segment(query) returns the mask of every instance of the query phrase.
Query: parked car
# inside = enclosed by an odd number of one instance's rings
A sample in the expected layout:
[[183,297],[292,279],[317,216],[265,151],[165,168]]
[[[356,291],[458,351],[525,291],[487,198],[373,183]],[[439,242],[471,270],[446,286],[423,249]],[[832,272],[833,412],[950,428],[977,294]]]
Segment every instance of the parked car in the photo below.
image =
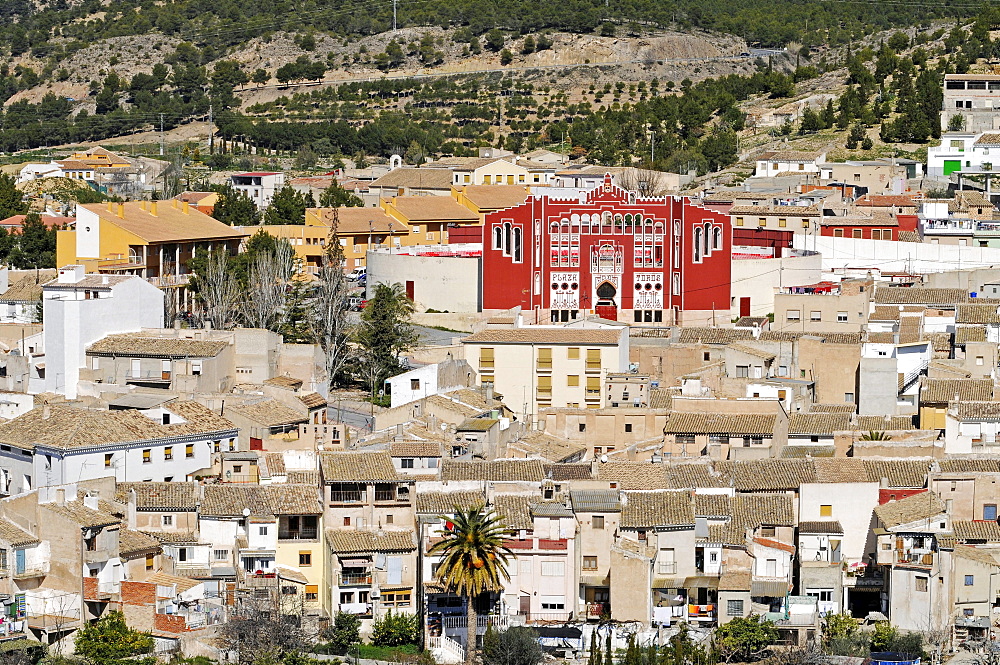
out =
[[350,281],[356,281],[366,276],[366,267],[355,267],[351,272],[347,274],[347,279]]
[[349,309],[355,311],[360,311],[363,307],[365,302],[366,302],[364,298],[357,296],[352,296],[347,299],[347,304]]

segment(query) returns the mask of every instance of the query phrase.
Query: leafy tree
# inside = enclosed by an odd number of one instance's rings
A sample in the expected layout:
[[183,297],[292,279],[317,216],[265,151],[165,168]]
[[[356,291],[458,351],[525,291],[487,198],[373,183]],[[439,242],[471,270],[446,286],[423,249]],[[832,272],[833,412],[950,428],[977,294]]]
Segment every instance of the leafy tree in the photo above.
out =
[[418,337],[409,319],[414,311],[414,304],[400,283],[388,284],[380,283],[375,286],[373,297],[369,299],[361,315],[361,321],[355,332],[354,340],[358,348],[361,373],[373,399],[383,384],[384,380],[401,372],[400,355],[415,344]]
[[542,647],[538,641],[538,635],[532,628],[521,626],[515,626],[496,634],[496,638],[488,645],[484,639],[482,658],[484,665],[538,665],[543,659]]
[[500,65],[505,66],[510,65],[513,60],[513,55],[509,49],[504,48],[500,54]]
[[485,35],[486,42],[485,44],[486,48],[494,52],[498,52],[505,47],[505,39],[503,34],[498,28],[493,28]]
[[364,203],[362,199],[345,189],[334,179],[328,187],[320,194],[319,207],[363,207]]
[[403,613],[394,613],[390,609],[384,616],[375,620],[372,628],[371,641],[372,645],[391,647],[417,643],[419,638],[420,626],[419,618],[415,615]]
[[765,649],[776,641],[779,636],[773,623],[758,615],[752,615],[746,618],[736,617],[717,629],[715,635],[715,644],[726,661],[748,662],[757,658],[763,653]]
[[124,614],[118,611],[110,611],[92,624],[88,624],[78,632],[75,641],[75,652],[94,665],[119,665],[139,663],[143,665],[149,665],[156,662],[154,657],[138,659],[134,657],[153,652],[154,640],[149,634],[130,628],[126,623]]
[[964,130],[965,124],[965,117],[959,114],[954,114],[956,115],[952,115],[948,122],[948,132],[960,132]]
[[898,53],[908,48],[910,44],[910,39],[904,32],[895,32],[889,39],[886,44],[888,48]]
[[295,168],[303,170],[308,170],[314,168],[319,160],[318,156],[311,146],[307,144],[300,147],[295,157]]
[[263,223],[267,225],[305,225],[305,208],[316,207],[311,194],[298,192],[289,185],[285,185],[279,191],[275,193],[263,216]]
[[859,123],[852,126],[847,139],[846,146],[849,149],[856,149],[858,145],[866,136],[864,129]]
[[536,50],[536,46],[535,41],[532,35],[526,35],[522,43],[521,52],[524,56],[532,53]]
[[0,173],[0,219],[4,219],[11,216],[25,214],[28,210],[28,204],[22,200],[23,196],[21,192],[16,188],[16,181],[14,177],[6,174]]
[[438,516],[445,525],[441,532],[441,539],[428,550],[429,555],[441,555],[441,561],[436,573],[439,582],[452,593],[465,597],[467,609],[467,627],[466,662],[470,665],[476,661],[476,603],[480,596],[500,589],[505,581],[509,580],[508,565],[514,554],[503,542],[513,533],[502,518],[480,506],[463,509],[456,507],[455,514]]
[[861,143],[861,149],[866,151],[873,149],[873,141],[869,136],[865,136]]
[[356,615],[340,611],[335,614],[333,622],[325,629],[321,637],[328,642],[336,653],[344,654],[352,644],[360,642],[360,632],[361,620]]
[[808,107],[803,110],[801,118],[799,133],[802,134],[818,131],[821,127],[821,120],[819,115],[809,107]]
[[252,226],[260,223],[260,213],[255,203],[245,193],[226,184],[215,188],[218,194],[218,199],[213,209],[212,216],[219,221],[231,226]]
[[[13,244],[8,257],[9,262],[19,269],[56,268],[56,249],[57,229],[47,227],[37,213],[29,213],[22,224],[20,236],[6,236]],[[3,239],[0,239],[0,248],[3,244]]]

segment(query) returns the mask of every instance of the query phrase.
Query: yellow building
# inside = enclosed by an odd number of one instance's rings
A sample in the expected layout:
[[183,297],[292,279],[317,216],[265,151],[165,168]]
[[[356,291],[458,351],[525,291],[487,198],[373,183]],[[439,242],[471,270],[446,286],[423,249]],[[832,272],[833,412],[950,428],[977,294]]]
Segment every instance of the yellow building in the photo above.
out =
[[[481,227],[482,221],[479,215],[466,206],[451,197],[433,196],[399,196],[382,200],[380,205],[389,216],[408,227],[414,245],[437,244],[447,244],[451,242],[471,242],[462,231],[468,227]],[[481,243],[481,231],[476,229],[475,235],[478,239],[473,241]],[[452,235],[459,236],[453,239]]]
[[469,185],[452,189],[452,197],[459,203],[476,213],[479,217],[481,226],[486,214],[522,204],[530,194],[528,187],[519,185]]

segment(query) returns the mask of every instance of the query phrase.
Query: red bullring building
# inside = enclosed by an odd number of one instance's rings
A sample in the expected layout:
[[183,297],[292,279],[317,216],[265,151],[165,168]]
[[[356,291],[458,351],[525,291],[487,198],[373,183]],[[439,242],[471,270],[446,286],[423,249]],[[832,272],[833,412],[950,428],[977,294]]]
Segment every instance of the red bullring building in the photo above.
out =
[[641,323],[683,323],[688,325],[711,322],[717,312],[724,322],[730,311],[731,231],[729,216],[693,204],[681,197],[642,198],[613,184],[607,175],[602,185],[578,197],[561,199],[548,196],[531,196],[521,205],[487,214],[483,231],[483,310],[498,310],[521,306],[523,310],[550,310],[552,322],[569,321],[593,311],[604,318]]

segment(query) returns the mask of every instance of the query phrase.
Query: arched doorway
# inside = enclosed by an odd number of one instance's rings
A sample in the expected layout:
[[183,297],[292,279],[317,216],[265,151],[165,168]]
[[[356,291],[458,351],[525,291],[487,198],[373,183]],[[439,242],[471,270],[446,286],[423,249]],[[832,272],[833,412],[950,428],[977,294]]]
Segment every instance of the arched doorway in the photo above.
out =
[[597,297],[597,301],[595,307],[595,312],[602,318],[613,320],[617,320],[617,304],[615,300],[617,293],[617,289],[610,281],[603,281],[598,286],[596,291]]

